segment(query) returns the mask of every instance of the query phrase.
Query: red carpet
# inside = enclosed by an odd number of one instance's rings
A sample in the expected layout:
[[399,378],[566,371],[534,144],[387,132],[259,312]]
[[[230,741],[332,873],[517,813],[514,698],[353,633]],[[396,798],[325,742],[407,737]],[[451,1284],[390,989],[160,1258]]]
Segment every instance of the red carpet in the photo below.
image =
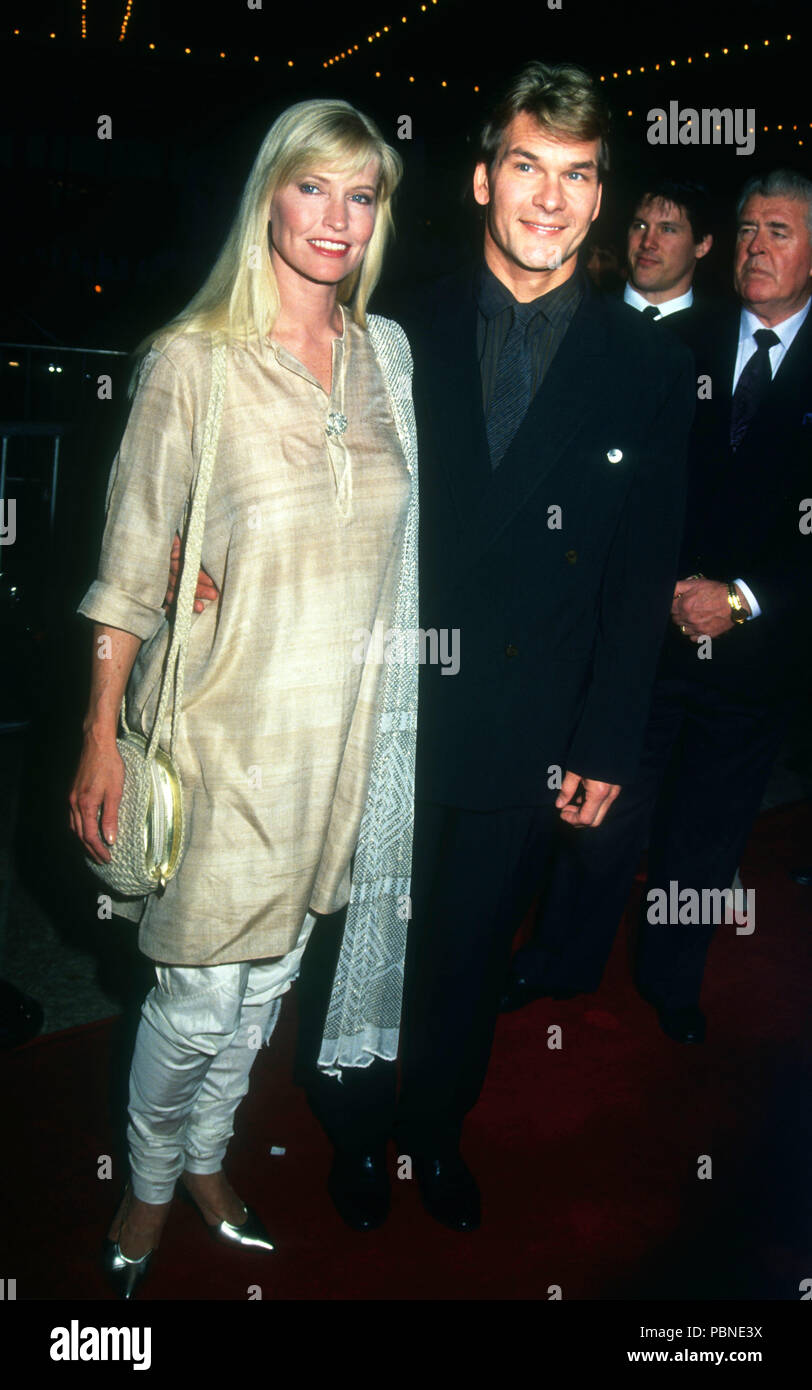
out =
[[[296,1007],[287,1001],[277,1034],[258,1059],[229,1156],[233,1185],[257,1207],[278,1244],[275,1256],[253,1256],[211,1243],[197,1213],[178,1201],[142,1299],[244,1299],[254,1283],[266,1299],[547,1299],[556,1284],[566,1300],[689,1299],[799,1299],[799,1282],[810,1274],[804,1197],[809,1134],[808,984],[812,962],[812,891],[789,880],[787,868],[812,857],[812,811],[804,805],[769,812],[759,820],[741,873],[746,887],[756,889],[756,931],[749,938],[721,925],[711,952],[703,1000],[710,1026],[705,1047],[683,1048],[665,1038],[629,983],[626,927],[619,935],[603,987],[597,996],[556,1004],[546,1000],[501,1020],[486,1089],[466,1128],[465,1154],[483,1189],[484,1220],[481,1231],[465,1236],[442,1229],[423,1211],[414,1183],[394,1180],[392,1217],[377,1233],[355,1235],[342,1224],[325,1192],[330,1148],[289,1076]],[[118,1026],[115,1020],[43,1038],[2,1058],[6,1161],[17,1199],[6,1226],[2,1273],[17,1280],[17,1300],[95,1299],[109,1297],[96,1255],[123,1181],[109,1082]],[[100,1155],[116,1158],[112,1181],[98,1179]],[[561,1049],[547,1048],[549,1027],[563,1028]],[[712,1178],[697,1178],[701,1155],[712,1160]]]

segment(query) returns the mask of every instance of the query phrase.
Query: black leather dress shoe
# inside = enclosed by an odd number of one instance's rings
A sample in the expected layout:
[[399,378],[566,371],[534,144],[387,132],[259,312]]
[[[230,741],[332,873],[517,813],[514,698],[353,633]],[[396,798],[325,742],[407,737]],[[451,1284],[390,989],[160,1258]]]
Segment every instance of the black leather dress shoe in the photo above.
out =
[[500,1012],[513,1012],[540,998],[551,998],[555,1000],[569,1000],[583,992],[578,990],[553,990],[548,986],[531,984],[522,975],[509,978],[500,1001]]
[[328,1180],[328,1191],[342,1219],[352,1228],[358,1231],[369,1231],[383,1224],[390,1210],[390,1189],[385,1150],[361,1155],[337,1149]]
[[481,1219],[481,1209],[479,1189],[473,1176],[458,1153],[452,1156],[414,1157],[414,1167],[422,1200],[426,1209],[437,1221],[455,1231],[468,1231],[478,1229]]
[[686,1044],[700,1044],[705,1041],[706,1021],[704,1014],[696,1005],[676,1008],[658,1007],[657,1014],[661,1029],[667,1036],[675,1041]]

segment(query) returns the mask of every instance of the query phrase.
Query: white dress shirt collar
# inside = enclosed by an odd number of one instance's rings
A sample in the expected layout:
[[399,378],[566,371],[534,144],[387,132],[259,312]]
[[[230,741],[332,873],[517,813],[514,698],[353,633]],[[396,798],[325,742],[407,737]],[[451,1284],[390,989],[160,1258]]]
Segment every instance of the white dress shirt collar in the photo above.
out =
[[[766,326],[749,310],[742,307],[740,318],[738,345],[733,378],[732,388],[734,392],[740,376],[747,362],[757,352],[757,344],[753,334]],[[779,323],[773,330],[779,340],[769,348],[771,374],[774,378],[786,354],[809,311],[812,300],[808,300],[805,306],[794,315]]]
[[640,312],[651,306],[658,310],[659,317],[666,317],[670,314],[690,307],[693,303],[693,291],[692,287],[684,294],[658,304],[653,305],[627,281],[624,290],[624,301]]
[[[809,299],[802,309],[795,314],[773,327],[773,331],[780,340],[784,353],[788,350],[801,326],[810,310],[812,299]],[[755,332],[766,327],[753,312],[743,307],[741,313],[739,337],[740,343],[753,336]]]

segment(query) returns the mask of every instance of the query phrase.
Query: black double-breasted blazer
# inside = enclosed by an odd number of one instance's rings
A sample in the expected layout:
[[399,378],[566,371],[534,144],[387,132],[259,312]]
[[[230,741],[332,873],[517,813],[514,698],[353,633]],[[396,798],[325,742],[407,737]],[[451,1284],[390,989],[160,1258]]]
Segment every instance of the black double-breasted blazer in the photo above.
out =
[[657,660],[667,624],[683,520],[685,451],[696,397],[691,356],[673,335],[656,336],[623,305],[600,296],[589,285],[540,388],[498,470],[492,471],[487,444],[476,341],[474,274],[460,273],[422,293],[401,316],[412,343],[421,482],[421,625],[426,631],[446,629],[446,651],[459,633],[459,671],[437,663],[422,666],[418,742],[418,796],[476,810],[543,804],[556,796],[556,767],[623,785],[637,765]]
[[760,616],[715,639],[704,657],[671,627],[662,653],[661,674],[699,680],[747,700],[773,700],[808,685],[811,629],[809,609],[812,580],[812,538],[809,513],[812,506],[812,310],[806,317],[774,376],[738,449],[733,453],[729,444],[733,375],[738,347],[740,312],[736,308],[697,320],[690,337],[700,384],[689,453],[686,523],[680,560],[680,576],[699,573],[716,580],[744,579],[763,609]]

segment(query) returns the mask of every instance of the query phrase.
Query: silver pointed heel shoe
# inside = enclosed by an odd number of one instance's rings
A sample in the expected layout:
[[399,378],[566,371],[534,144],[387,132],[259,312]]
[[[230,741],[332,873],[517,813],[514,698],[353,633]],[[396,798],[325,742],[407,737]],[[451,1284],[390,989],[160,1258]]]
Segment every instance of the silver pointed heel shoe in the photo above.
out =
[[103,1264],[108,1280],[117,1296],[126,1300],[133,1299],[136,1291],[145,1278],[151,1263],[154,1250],[149,1250],[144,1256],[134,1259],[124,1256],[118,1243],[108,1239],[104,1241]]
[[262,1222],[253,1210],[244,1204],[245,1221],[237,1225],[224,1220],[216,1225],[209,1225],[208,1229],[214,1239],[225,1243],[272,1252],[275,1248]]
[[213,1225],[206,1221],[200,1208],[188,1188],[181,1180],[180,1191],[183,1199],[195,1208],[203,1220],[212,1238],[220,1243],[273,1252],[275,1248],[265,1227],[253,1209],[244,1203],[245,1220],[238,1225],[224,1220]]

